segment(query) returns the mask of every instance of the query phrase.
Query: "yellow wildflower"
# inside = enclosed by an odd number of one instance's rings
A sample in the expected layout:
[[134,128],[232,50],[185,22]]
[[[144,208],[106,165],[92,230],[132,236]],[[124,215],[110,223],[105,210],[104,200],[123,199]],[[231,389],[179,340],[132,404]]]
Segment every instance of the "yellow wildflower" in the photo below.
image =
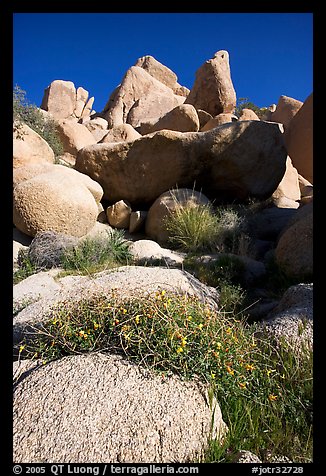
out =
[[229,326],[226,330],[227,335],[228,334],[231,334],[232,332],[232,330]]
[[182,347],[178,347],[177,349],[177,353],[179,353],[183,352],[183,348]]
[[252,346],[250,347],[256,347],[257,345],[254,337],[252,337],[252,341],[250,345]]
[[216,374],[212,372],[211,374],[211,378],[214,379],[215,379],[216,375]]
[[251,364],[246,364],[245,367],[245,369],[249,371],[253,371],[254,370],[254,366]]
[[267,376],[268,376],[272,373],[277,371],[274,369],[266,369]]
[[247,383],[245,382],[239,382],[239,386],[242,388],[246,388]]
[[219,350],[222,346],[222,345],[219,341],[216,345],[216,346]]
[[197,327],[201,330],[202,330],[203,326],[203,325],[201,322]]
[[20,353],[24,350],[25,346],[26,345],[21,345],[19,349],[19,353]]
[[234,371],[230,366],[226,366],[226,368],[227,372],[231,375],[234,375]]
[[99,326],[99,324],[97,322],[93,321],[94,330],[95,328],[96,330]]
[[277,400],[278,397],[276,395],[270,394],[268,398],[269,398],[270,401],[274,401]]
[[190,321],[192,320],[192,316],[190,314],[188,317],[187,315],[187,320]]
[[137,316],[136,314],[135,319],[136,324],[139,324],[140,320],[140,316],[138,314]]
[[182,338],[181,342],[181,346],[184,347],[186,346],[187,342],[187,338]]
[[80,332],[79,330],[79,335],[80,337],[84,337],[85,333],[82,329]]

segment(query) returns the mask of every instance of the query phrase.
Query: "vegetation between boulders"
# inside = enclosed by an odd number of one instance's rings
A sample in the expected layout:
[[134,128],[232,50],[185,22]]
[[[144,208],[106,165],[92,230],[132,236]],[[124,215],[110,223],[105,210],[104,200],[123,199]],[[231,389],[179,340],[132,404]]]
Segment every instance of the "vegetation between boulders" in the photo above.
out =
[[[118,266],[130,263],[132,259],[127,242],[124,238],[124,230],[113,229],[108,235],[107,238],[101,237],[88,238],[81,240],[74,246],[55,250],[57,255],[48,260],[48,263],[59,263],[58,266],[63,269],[61,276],[73,273],[76,274],[91,274]],[[40,271],[52,266],[46,264],[44,260],[40,262],[37,256],[30,256],[29,250],[19,250],[18,257],[18,269],[14,272],[13,279],[14,284]]]

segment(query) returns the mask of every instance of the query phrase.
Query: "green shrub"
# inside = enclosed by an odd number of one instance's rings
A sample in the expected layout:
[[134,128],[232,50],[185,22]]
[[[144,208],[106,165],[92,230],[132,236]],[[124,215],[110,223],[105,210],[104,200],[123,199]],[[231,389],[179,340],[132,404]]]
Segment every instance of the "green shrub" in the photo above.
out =
[[87,274],[97,272],[114,266],[126,264],[133,258],[129,251],[129,247],[125,239],[123,230],[115,230],[109,233],[107,238],[99,237],[91,238],[87,238],[81,241],[75,246],[64,251],[61,260],[62,267],[67,271],[77,271],[82,274]]
[[15,123],[15,127],[18,137],[23,139],[23,135],[21,125],[23,123],[27,125],[41,136],[49,145],[52,149],[56,157],[62,155],[64,151],[63,146],[58,134],[56,121],[50,118],[46,119],[37,107],[29,102],[26,98],[26,92],[16,85],[13,92],[13,119]]
[[[209,252],[230,252],[235,253],[242,249],[240,245],[245,235],[242,231],[242,218],[238,212],[230,206],[218,207],[215,211],[211,204],[202,204],[195,206],[183,206],[178,203],[176,198],[176,204],[175,211],[169,214],[165,219],[166,228],[169,234],[169,243],[174,247],[183,251],[192,253]],[[244,248],[241,254],[245,254]]]
[[245,268],[243,262],[235,256],[222,255],[214,261],[202,263],[195,257],[187,257],[184,262],[184,267],[187,271],[192,273],[198,280],[207,285],[217,288],[219,292],[219,305],[224,312],[235,315],[241,318],[242,314],[241,311],[246,301],[246,294],[243,288],[243,275]]
[[253,110],[257,115],[260,118],[262,118],[266,110],[266,108],[260,108],[253,103],[254,102],[249,101],[249,98],[242,97],[237,99],[237,105],[234,114],[239,117],[240,117],[241,113],[244,108]]
[[28,254],[28,250],[22,249],[20,249],[18,253],[18,257],[17,261],[18,265],[18,269],[13,273],[13,285],[17,284],[24,279],[38,272],[39,270],[32,262],[29,257]]
[[214,214],[210,205],[200,205],[188,207],[177,206],[175,211],[166,218],[166,227],[169,234],[169,241],[171,245],[181,250],[189,252],[196,252],[208,250],[214,250],[217,235],[218,221],[217,216]]
[[303,275],[297,277],[289,276],[287,274],[277,262],[273,253],[266,263],[266,276],[261,284],[267,289],[269,293],[272,297],[281,298],[286,290],[290,287],[297,284],[304,283],[309,283],[313,282],[313,275]]

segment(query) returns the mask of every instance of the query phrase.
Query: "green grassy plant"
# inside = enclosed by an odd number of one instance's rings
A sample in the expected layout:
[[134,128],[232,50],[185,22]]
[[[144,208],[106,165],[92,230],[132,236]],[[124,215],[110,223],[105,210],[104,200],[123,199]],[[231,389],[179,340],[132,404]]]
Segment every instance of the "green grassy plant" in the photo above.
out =
[[175,197],[176,206],[174,211],[166,217],[165,222],[167,230],[169,234],[169,241],[172,246],[176,248],[189,253],[212,252],[220,251],[245,254],[243,247],[244,243],[244,234],[242,231],[242,219],[238,211],[230,206],[218,207],[215,211],[211,204],[200,204],[196,206],[182,206]]
[[13,285],[17,284],[24,279],[38,272],[39,270],[31,261],[28,256],[28,250],[22,249],[20,249],[18,253],[18,257],[17,261],[18,265],[18,269],[13,273]]
[[107,238],[99,237],[91,238],[87,238],[81,241],[75,246],[64,251],[61,260],[63,269],[67,272],[77,272],[81,274],[91,274],[112,267],[127,264],[131,261],[132,257],[129,251],[129,247],[125,239],[123,230],[115,230],[109,233]]
[[166,222],[166,227],[169,233],[171,245],[183,251],[190,252],[196,252],[206,250],[214,250],[217,236],[218,221],[216,215],[213,213],[210,205],[199,205],[188,207],[177,206],[174,212],[167,217]]

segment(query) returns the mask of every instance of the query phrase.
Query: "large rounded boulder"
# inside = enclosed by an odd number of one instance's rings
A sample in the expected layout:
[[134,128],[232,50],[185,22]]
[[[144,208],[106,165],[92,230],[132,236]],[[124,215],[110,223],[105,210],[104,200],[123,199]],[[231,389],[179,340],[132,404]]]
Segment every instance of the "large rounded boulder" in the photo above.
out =
[[283,271],[290,277],[299,279],[311,277],[313,273],[313,203],[311,202],[298,210],[288,225],[279,238],[275,252],[276,261]]
[[[24,233],[30,236],[34,236],[39,232],[49,230],[77,237],[81,237],[91,230],[96,222],[98,214],[98,204],[103,194],[101,186],[88,177],[72,169],[57,165],[50,166],[47,164],[46,171],[42,173],[25,172],[26,181],[22,179],[14,186],[13,211],[13,220],[16,227]],[[40,166],[35,169],[41,171]]]
[[215,399],[210,407],[204,386],[174,377],[163,378],[137,366],[117,356],[97,353],[86,355],[77,355],[63,358],[31,371],[20,378],[14,393],[14,462],[87,463],[91,461],[119,463],[161,463],[194,461],[203,454],[210,436],[214,438],[222,435],[226,426],[222,419],[220,408]]
[[13,145],[13,168],[21,167],[32,164],[47,163],[53,164],[55,161],[55,156],[53,151],[46,141],[36,132],[26,124],[22,123],[20,124],[16,123],[14,124]]
[[104,198],[111,202],[126,200],[133,205],[151,204],[159,195],[172,188],[193,188],[194,183],[211,199],[245,199],[252,196],[261,199],[269,198],[276,189],[285,174],[287,153],[284,144],[283,135],[279,124],[260,121],[238,121],[225,124],[206,132],[181,132],[165,130],[152,133],[127,143],[109,143],[97,144],[85,147],[78,152],[75,168],[100,183],[104,191]]

